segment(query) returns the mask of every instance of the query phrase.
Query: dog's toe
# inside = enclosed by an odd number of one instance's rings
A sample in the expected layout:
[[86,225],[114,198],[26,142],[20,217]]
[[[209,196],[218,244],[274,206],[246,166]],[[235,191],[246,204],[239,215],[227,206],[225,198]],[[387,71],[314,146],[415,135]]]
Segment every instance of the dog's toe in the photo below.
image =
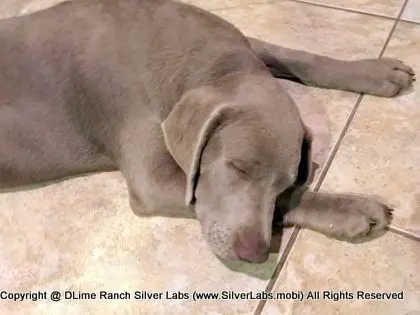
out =
[[413,77],[409,74],[403,71],[399,70],[392,70],[389,77],[389,81],[403,88],[408,87],[411,85],[412,85],[413,79]]
[[390,224],[393,218],[393,213],[394,209],[388,205],[378,201],[372,199],[359,211],[363,214],[369,217],[374,223],[371,227],[371,230],[369,234],[375,233],[384,230]]
[[407,73],[414,77],[415,74],[415,70],[414,72],[413,68],[406,64],[402,61],[398,59],[394,58],[385,58],[387,57],[381,59],[386,63],[394,70],[399,70]]

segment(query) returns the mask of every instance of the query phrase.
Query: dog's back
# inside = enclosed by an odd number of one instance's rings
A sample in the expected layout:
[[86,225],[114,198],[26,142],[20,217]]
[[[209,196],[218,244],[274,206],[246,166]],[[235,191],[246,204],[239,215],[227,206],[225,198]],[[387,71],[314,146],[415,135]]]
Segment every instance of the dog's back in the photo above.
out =
[[248,47],[245,37],[234,27],[216,16],[197,8],[180,3],[163,0],[94,0],[90,1],[74,0],[31,15],[0,21],[0,145],[0,187],[7,187],[54,179],[74,174],[115,168],[114,160],[118,158],[118,133],[127,116],[138,115],[144,117],[153,116],[162,121],[186,90],[213,82],[223,75],[250,67],[265,67]]
[[0,188],[8,188],[20,185],[50,180],[76,173],[95,170],[97,166],[110,167],[111,163],[104,157],[97,153],[89,141],[77,132],[67,112],[68,100],[67,96],[71,88],[71,74],[70,69],[72,65],[70,45],[60,45],[60,39],[64,42],[65,38],[60,38],[61,22],[59,13],[69,4],[63,4],[51,10],[17,18],[12,18],[0,21],[0,170]]

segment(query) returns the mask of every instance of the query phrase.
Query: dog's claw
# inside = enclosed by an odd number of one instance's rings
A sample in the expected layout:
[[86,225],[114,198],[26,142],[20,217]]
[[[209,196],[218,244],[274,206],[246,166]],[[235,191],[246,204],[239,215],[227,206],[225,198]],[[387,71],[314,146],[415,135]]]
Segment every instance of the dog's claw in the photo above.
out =
[[391,217],[393,216],[394,208],[393,208],[386,206],[385,209],[386,213]]

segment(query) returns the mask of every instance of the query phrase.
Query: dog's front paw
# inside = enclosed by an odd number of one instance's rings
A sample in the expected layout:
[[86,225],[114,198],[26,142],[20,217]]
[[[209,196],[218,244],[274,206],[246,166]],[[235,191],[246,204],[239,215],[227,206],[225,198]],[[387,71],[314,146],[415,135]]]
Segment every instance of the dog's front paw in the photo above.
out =
[[357,83],[361,84],[360,91],[373,95],[385,97],[392,97],[398,95],[403,90],[411,86],[416,77],[413,69],[398,59],[390,58],[381,58],[379,59],[370,59],[355,61],[351,62],[352,71],[358,72],[353,79],[358,80]]
[[346,211],[338,211],[335,215],[331,217],[328,234],[333,237],[340,239],[345,239],[350,241],[354,241],[364,237],[370,236],[384,230],[392,221],[392,209],[384,203],[371,198],[355,198]]
[[373,198],[364,198],[359,201],[362,203],[357,210],[363,215],[369,218],[371,227],[371,233],[385,229],[391,222],[393,217],[392,218],[393,209],[389,206],[382,202]]

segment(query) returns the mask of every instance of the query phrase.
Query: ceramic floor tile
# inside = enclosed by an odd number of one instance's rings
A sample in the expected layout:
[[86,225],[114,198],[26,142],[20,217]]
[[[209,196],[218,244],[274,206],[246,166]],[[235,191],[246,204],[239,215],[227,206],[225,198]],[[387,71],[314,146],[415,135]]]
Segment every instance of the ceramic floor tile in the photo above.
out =
[[[283,86],[293,99],[299,108],[301,112],[303,120],[308,127],[312,130],[313,136],[313,161],[316,165],[315,180],[322,168],[330,153],[332,148],[338,137],[357,99],[357,95],[350,93],[338,91],[333,91],[308,87],[290,81],[280,80],[279,83]],[[315,185],[316,179],[313,183]]]
[[[170,310],[172,314],[202,314],[206,312],[216,314],[242,314],[251,312],[257,300],[238,300],[222,301],[212,300],[193,302],[191,293],[195,290],[199,292],[248,291],[258,292],[264,289],[277,261],[277,254],[271,254],[268,262],[261,265],[222,262],[215,257],[202,238],[198,222],[189,220],[156,218],[148,219],[135,217],[128,207],[128,198],[123,178],[119,173],[109,173],[74,179],[29,191],[0,194],[0,248],[0,289],[8,292],[51,291],[97,292],[103,290],[111,292],[131,292],[131,300],[84,300],[64,299],[60,302],[42,300],[35,303],[28,301],[21,302],[5,301],[0,302],[0,314],[165,314]],[[191,295],[185,300],[168,300],[163,294],[163,300],[135,300],[134,291],[185,293]],[[283,236],[283,248],[287,241],[291,230],[286,230]]]
[[420,24],[420,1],[418,0],[408,0],[408,2],[402,15],[401,19],[406,20],[417,22],[419,22]]
[[32,13],[40,10],[45,9],[66,0],[2,0],[0,4],[0,18],[12,17],[13,16]]
[[[341,242],[329,239],[320,234],[309,231],[304,231],[299,235],[297,242],[272,291],[273,294],[280,293],[278,297],[282,298],[281,294],[301,291],[304,297],[302,301],[289,299],[268,301],[263,310],[262,314],[269,315],[321,314],[328,315],[351,315],[355,314],[388,315],[402,314],[407,315],[420,315],[420,277],[418,260],[420,260],[420,243],[392,233],[388,233],[378,239],[358,245]],[[358,291],[366,293],[394,293],[394,299],[387,298],[380,300],[367,299],[362,299]],[[319,297],[313,293],[319,292]]]
[[211,10],[216,10],[226,8],[239,7],[247,4],[254,3],[261,3],[271,1],[269,0],[214,0],[210,1],[206,0],[180,0],[180,1],[200,7],[204,9]]
[[[407,91],[401,96],[391,99],[386,99],[374,97],[365,97],[360,105],[355,117],[322,186],[322,190],[346,191],[377,194],[395,206],[394,219],[393,225],[410,231],[420,236],[420,162],[420,85],[416,81],[413,89]],[[398,25],[385,55],[399,58],[412,65],[416,72],[420,73],[420,62],[417,55],[420,50],[420,26],[405,22]]]
[[290,48],[308,50],[314,53],[326,54],[333,57],[345,59],[354,59],[366,57],[374,57],[379,54],[393,25],[393,21],[387,19],[314,6],[290,1],[277,1],[265,4],[245,5],[239,8],[222,10],[216,10],[217,14],[231,22],[247,35],[261,38]]
[[[351,1],[335,0],[302,0],[309,3],[314,3],[319,4],[351,10],[373,14],[392,17],[397,17],[404,3],[404,0],[355,0]],[[418,1],[414,0],[412,1]]]

